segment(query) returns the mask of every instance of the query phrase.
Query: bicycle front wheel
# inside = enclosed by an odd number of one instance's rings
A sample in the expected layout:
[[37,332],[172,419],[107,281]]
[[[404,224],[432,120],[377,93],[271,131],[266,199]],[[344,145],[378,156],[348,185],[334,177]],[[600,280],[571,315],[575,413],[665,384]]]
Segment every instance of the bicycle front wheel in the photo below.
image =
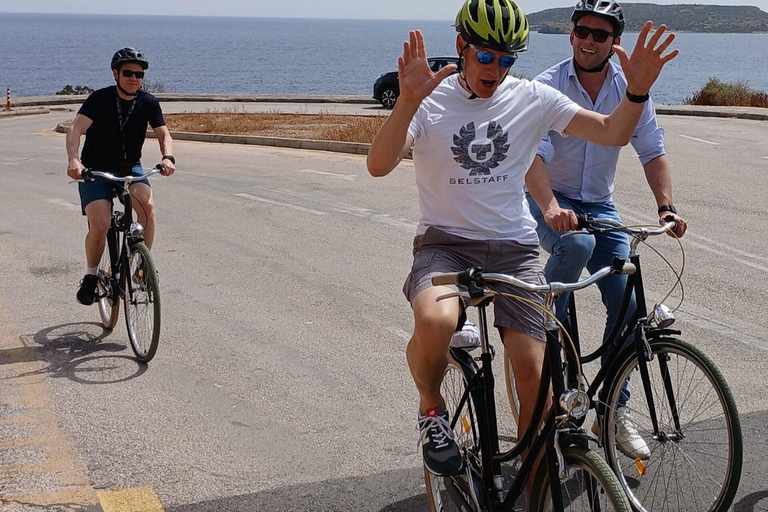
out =
[[[97,286],[98,306],[99,312],[103,327],[108,330],[112,330],[117,323],[119,317],[120,295],[112,286],[112,271],[109,248],[107,243],[98,268],[98,281]],[[111,229],[107,236],[108,241],[112,234]]]
[[126,268],[124,308],[129,339],[133,350],[138,360],[142,362],[149,362],[154,356],[158,347],[161,322],[161,307],[158,281],[154,263],[147,247],[143,242],[136,242],[131,245]]
[[[740,423],[734,399],[722,375],[708,357],[691,345],[675,338],[664,338],[649,341],[654,360],[646,362],[649,374],[650,388],[645,390],[638,367],[637,353],[634,349],[626,351],[610,381],[606,413],[603,418],[602,433],[607,459],[627,493],[633,508],[639,512],[688,511],[726,511],[731,505],[739,483],[742,465],[742,441]],[[626,442],[627,436],[639,435],[648,447],[643,458],[617,443]],[[648,400],[649,395],[652,399],[658,425],[658,432],[654,432]],[[627,379],[630,396],[625,409],[617,409],[624,404],[622,388]]]
[[[631,512],[631,507],[620,484],[608,465],[596,451],[572,446],[564,449],[562,453],[567,467],[566,478],[560,481],[560,486],[564,511],[572,511]],[[549,471],[546,464],[543,460],[539,465],[532,493],[530,510],[537,512],[550,512],[556,509],[552,502]]]
[[472,475],[471,464],[480,467],[480,450],[476,414],[469,396],[461,411],[456,411],[467,386],[467,379],[461,367],[453,358],[449,356],[449,363],[445,371],[441,387],[441,391],[446,403],[446,407],[452,419],[455,414],[461,415],[454,426],[455,440],[464,458],[465,472],[460,475],[445,477],[437,476],[431,473],[424,467],[427,501],[430,512],[478,512],[473,495],[477,490],[470,487],[476,485],[468,475]]

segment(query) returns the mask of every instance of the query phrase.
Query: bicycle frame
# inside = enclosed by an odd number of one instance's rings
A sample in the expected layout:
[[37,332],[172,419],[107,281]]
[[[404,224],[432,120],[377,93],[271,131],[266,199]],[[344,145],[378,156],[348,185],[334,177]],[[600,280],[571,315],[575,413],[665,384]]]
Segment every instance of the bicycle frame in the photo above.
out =
[[[548,464],[553,503],[556,511],[562,511],[563,507],[559,481],[565,465],[561,452],[560,443],[586,446],[589,438],[569,423],[564,427],[557,426],[556,421],[568,417],[569,413],[563,410],[559,399],[566,391],[564,378],[553,378],[563,375],[557,324],[551,318],[547,323],[547,340],[540,387],[530,423],[523,436],[514,448],[506,452],[500,452],[494,390],[495,382],[491,366],[494,352],[488,341],[488,334],[486,309],[493,299],[485,299],[476,306],[478,311],[481,337],[480,369],[466,351],[451,348],[454,358],[470,378],[463,395],[452,417],[451,426],[454,430],[461,411],[467,406],[471,415],[473,403],[480,428],[472,434],[480,441],[482,468],[480,479],[484,486],[484,497],[493,497],[486,505],[488,511],[511,512],[515,502],[524,491],[528,479],[533,478],[532,469],[543,449],[547,456],[540,462]],[[525,449],[529,450],[517,476],[507,491],[502,488],[501,463],[520,456]],[[543,428],[539,429],[551,383],[553,403],[544,420]],[[468,474],[472,480],[469,491],[477,507],[472,468],[467,468]],[[478,398],[469,402],[470,393]],[[552,297],[547,303],[551,310]]]
[[[122,295],[127,298],[133,296],[133,284],[130,279],[125,279],[123,271],[127,272],[129,268],[128,257],[130,245],[138,241],[143,241],[143,227],[139,224],[133,222],[133,211],[130,190],[131,181],[122,181],[122,190],[116,190],[116,194],[124,204],[124,212],[116,211],[113,206],[109,230],[107,236],[107,249],[109,254],[111,271],[110,282],[110,288],[113,300]],[[159,169],[155,169],[146,176],[159,172]],[[121,289],[121,281],[126,285],[125,289]]]
[[[641,240],[633,239],[631,244],[630,261],[636,268],[636,272],[628,277],[620,311],[610,332],[601,345],[592,353],[581,356],[574,293],[570,295],[567,319],[565,325],[576,347],[580,364],[591,362],[605,354],[608,362],[602,366],[588,388],[586,393],[601,415],[606,403],[605,395],[608,391],[603,384],[609,379],[620,359],[616,356],[624,350],[634,348],[637,352],[639,369],[652,423],[654,436],[660,435],[653,394],[650,388],[648,365],[654,358],[648,339],[672,334],[679,335],[680,331],[671,329],[651,326],[649,322],[639,254],[636,249]],[[659,359],[660,369],[665,377],[664,384],[676,430],[681,431],[676,402],[665,360]],[[575,385],[576,376],[571,364],[568,364],[568,384]],[[636,307],[625,325],[624,321],[628,313],[633,293],[636,301]],[[602,386],[598,401],[591,400]],[[634,334],[633,341],[628,345],[629,338]],[[569,353],[569,363],[574,362]]]

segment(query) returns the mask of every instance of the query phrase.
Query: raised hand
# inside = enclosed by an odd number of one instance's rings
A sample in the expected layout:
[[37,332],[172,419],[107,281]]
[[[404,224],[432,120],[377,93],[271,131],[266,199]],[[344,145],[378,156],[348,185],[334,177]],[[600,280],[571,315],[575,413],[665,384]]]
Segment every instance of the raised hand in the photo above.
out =
[[613,48],[619,58],[620,62],[628,83],[627,90],[631,93],[637,95],[643,95],[648,93],[651,87],[658,77],[664,65],[679,54],[679,50],[675,49],[666,55],[662,55],[676,37],[674,33],[669,33],[662,43],[658,44],[667,27],[662,24],[653,34],[646,44],[647,37],[653,27],[652,21],[647,21],[641,31],[630,57],[620,45],[614,45]]
[[446,66],[436,73],[432,71],[428,65],[423,36],[419,30],[409,32],[409,40],[403,44],[403,55],[398,60],[398,68],[400,95],[398,101],[420,103],[425,98],[448,76],[456,70],[457,65],[450,65]]

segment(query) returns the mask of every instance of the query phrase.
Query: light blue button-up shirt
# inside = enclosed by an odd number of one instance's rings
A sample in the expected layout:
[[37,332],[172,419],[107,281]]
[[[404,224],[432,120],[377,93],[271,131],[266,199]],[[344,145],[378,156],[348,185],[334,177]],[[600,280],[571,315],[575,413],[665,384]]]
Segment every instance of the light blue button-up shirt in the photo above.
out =
[[[611,202],[618,159],[621,147],[602,146],[574,137],[563,136],[551,131],[542,141],[537,152],[547,165],[552,189],[566,197],[584,202]],[[610,61],[606,78],[594,104],[578,80],[572,57],[539,74],[535,80],[549,85],[562,92],[581,107],[604,114],[610,114],[623,99],[627,86],[626,79],[618,65]],[[664,130],[658,126],[653,102],[648,101],[635,131],[630,141],[643,165],[666,153],[663,142]]]

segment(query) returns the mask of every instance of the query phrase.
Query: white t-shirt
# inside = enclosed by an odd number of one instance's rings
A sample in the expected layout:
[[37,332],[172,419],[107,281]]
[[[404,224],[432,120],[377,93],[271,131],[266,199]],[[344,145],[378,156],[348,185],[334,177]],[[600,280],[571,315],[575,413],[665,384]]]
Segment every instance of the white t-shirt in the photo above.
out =
[[511,239],[524,244],[538,244],[534,220],[530,214],[523,190],[525,175],[533,160],[542,137],[552,130],[562,133],[581,107],[551,86],[508,76],[490,99],[470,98],[458,82],[458,75],[454,74],[444,80],[422,103],[410,124],[408,132],[415,140],[413,152],[421,215],[417,234],[423,234],[429,226],[435,226],[452,234],[471,239]]

